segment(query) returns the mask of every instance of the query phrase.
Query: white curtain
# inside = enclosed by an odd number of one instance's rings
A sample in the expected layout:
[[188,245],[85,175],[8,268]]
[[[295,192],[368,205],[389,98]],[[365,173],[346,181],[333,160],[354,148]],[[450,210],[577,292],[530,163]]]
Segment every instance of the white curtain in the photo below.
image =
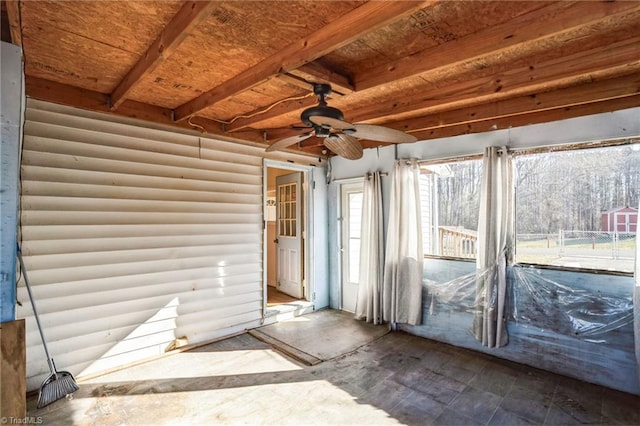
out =
[[361,227],[360,265],[359,274],[360,279],[356,304],[355,318],[376,324],[382,323],[382,298],[381,300],[384,261],[383,240],[383,214],[380,173],[376,172],[365,178],[363,192],[363,205]]
[[478,249],[476,275],[476,310],[473,327],[474,337],[487,347],[500,347],[509,343],[505,322],[506,268],[512,257],[513,223],[513,194],[511,157],[506,148],[490,147],[485,150],[484,156],[478,231]]
[[386,250],[383,290],[383,319],[392,323],[405,323],[413,325],[420,325],[422,317],[422,296],[423,254],[419,186],[420,169],[417,160],[396,160],[393,173]]
[[[638,371],[638,377],[640,381],[640,237],[640,229],[637,228],[640,224],[636,224],[636,236],[635,259],[635,268],[634,273],[635,283],[633,295],[634,330],[635,344],[635,349]],[[639,210],[640,212],[640,205]]]

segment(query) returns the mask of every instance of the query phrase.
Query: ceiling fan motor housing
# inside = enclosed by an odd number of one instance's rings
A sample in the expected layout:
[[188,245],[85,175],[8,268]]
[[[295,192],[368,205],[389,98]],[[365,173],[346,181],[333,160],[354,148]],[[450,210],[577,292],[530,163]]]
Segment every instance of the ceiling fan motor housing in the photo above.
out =
[[333,118],[339,120],[344,120],[343,112],[336,108],[328,106],[326,102],[326,97],[331,91],[331,85],[320,83],[313,83],[314,93],[318,98],[318,105],[313,107],[308,108],[303,111],[300,116],[301,120],[304,124],[313,128],[317,137],[326,137],[330,135],[330,127],[316,124],[310,121],[309,118],[315,116],[320,116]]
[[[316,131],[318,131],[317,127],[319,127],[326,130],[328,132],[324,136],[328,136],[329,127],[318,126],[318,125],[311,122],[308,118],[315,116],[320,116],[333,118],[339,120],[343,120],[343,113],[339,109],[325,105],[320,105],[311,107],[304,110],[301,114],[301,120],[305,125],[313,127]],[[317,134],[316,136],[323,136]]]

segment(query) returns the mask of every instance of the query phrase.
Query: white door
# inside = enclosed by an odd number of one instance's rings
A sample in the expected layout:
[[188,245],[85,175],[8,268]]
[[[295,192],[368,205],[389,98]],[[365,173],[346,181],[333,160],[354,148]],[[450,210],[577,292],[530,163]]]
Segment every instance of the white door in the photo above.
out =
[[301,196],[302,172],[295,172],[291,174],[276,177],[276,238],[277,288],[282,292],[296,298],[302,298],[304,293],[303,288],[303,246],[302,225],[302,209],[303,201]]
[[341,188],[341,220],[342,224],[341,233],[341,248],[342,280],[342,309],[346,311],[355,312],[359,281],[361,222],[363,198],[363,182],[355,183],[343,184]]

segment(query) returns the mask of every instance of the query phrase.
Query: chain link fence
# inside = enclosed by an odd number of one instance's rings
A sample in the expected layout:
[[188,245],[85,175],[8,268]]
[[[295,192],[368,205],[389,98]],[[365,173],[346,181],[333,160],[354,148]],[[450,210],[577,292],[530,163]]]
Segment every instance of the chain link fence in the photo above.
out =
[[635,233],[619,232],[591,231],[560,230],[556,233],[548,234],[517,234],[516,239],[516,261],[524,263],[546,264],[560,266],[574,266],[582,268],[612,270],[626,272],[633,272],[635,251]]

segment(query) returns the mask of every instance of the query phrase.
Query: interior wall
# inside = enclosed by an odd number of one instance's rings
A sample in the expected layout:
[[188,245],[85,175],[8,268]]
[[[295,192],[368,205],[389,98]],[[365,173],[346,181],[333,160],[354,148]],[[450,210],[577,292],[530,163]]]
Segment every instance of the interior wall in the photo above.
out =
[[[178,344],[202,342],[261,325],[263,309],[263,192],[264,148],[209,138],[194,132],[180,132],[149,126],[143,123],[29,99],[24,129],[25,137],[21,171],[22,196],[20,216],[25,263],[53,358],[58,368],[82,377],[163,353]],[[49,372],[24,285],[21,281],[18,285],[19,317],[26,319],[28,390],[36,389]],[[290,159],[308,165],[315,160],[296,154],[285,154]],[[281,159],[282,152],[270,159]]]
[[308,229],[308,236],[311,240],[311,244],[309,256],[311,258],[309,275],[311,278],[311,299],[314,304],[314,309],[322,309],[329,306],[330,300],[329,249],[329,243],[328,236],[330,228],[328,220],[328,194],[327,171],[327,167],[313,167],[311,174],[311,179],[310,184],[313,201],[313,208],[309,213],[310,225]]
[[[640,137],[640,107],[614,112],[570,119],[556,122],[461,136],[366,150],[362,159],[353,162],[336,156],[331,159],[332,182],[329,186],[329,219],[331,226],[329,237],[329,255],[331,291],[330,298],[332,308],[340,308],[340,277],[338,215],[340,179],[347,179],[377,170],[392,173],[394,158],[438,159],[466,155],[481,154],[486,146],[508,146],[512,148],[525,148],[610,139]],[[621,372],[612,370],[620,368],[620,364],[603,362],[602,357],[611,349],[606,345],[597,346],[597,350],[580,340],[573,340],[569,337],[567,341],[571,343],[559,351],[550,350],[543,339],[527,342],[527,351],[519,350],[515,344],[509,349],[491,350],[492,355],[550,370],[562,374],[569,374],[588,382],[595,382],[616,389],[637,393],[636,374],[627,363]],[[466,328],[452,332],[451,327],[459,323],[454,315],[440,322],[441,328],[430,329],[429,323],[435,321],[425,317],[426,325],[421,328],[403,328],[407,332],[467,347],[459,340],[448,341],[446,335],[453,333],[467,333]],[[391,176],[383,179],[382,194],[385,217],[385,242],[389,207]],[[621,345],[616,350],[617,359],[630,359],[633,355],[633,338],[627,335],[627,343],[632,346]],[[452,263],[439,266],[440,273],[455,273],[458,267]],[[601,275],[594,275],[595,284],[605,286],[610,278]],[[569,371],[560,366],[568,364],[578,359],[580,368]],[[515,341],[522,336],[516,327],[510,334]],[[623,383],[618,379],[626,375],[634,378]],[[566,273],[569,280],[579,280],[579,276]],[[593,368],[598,372],[594,380]]]
[[16,266],[15,262],[17,230],[19,162],[22,138],[23,103],[24,95],[23,90],[22,53],[21,48],[12,44],[0,42],[0,74],[2,75],[0,105],[1,136],[0,155],[0,251],[2,255],[0,259],[0,322],[11,321],[15,319],[15,288]]
[[482,153],[487,146],[507,146],[513,149],[518,149],[595,141],[606,139],[631,138],[640,138],[640,107],[540,124],[519,127],[483,133],[464,135],[448,138],[435,139],[425,142],[398,145],[398,158],[438,159]]
[[[427,285],[423,285],[423,326],[400,325],[399,329],[408,333],[471,349],[593,383],[635,394],[640,394],[634,348],[633,322],[630,314],[618,323],[592,335],[580,335],[577,330],[586,325],[589,310],[606,318],[602,305],[594,306],[592,300],[585,298],[585,294],[592,295],[604,303],[608,301],[616,305],[631,305],[634,281],[631,277],[563,271],[535,269],[532,273],[544,281],[560,283],[567,295],[546,295],[543,289],[536,296],[527,290],[526,276],[520,276],[510,271],[508,278],[507,310],[521,318],[510,318],[507,324],[510,343],[499,349],[483,347],[474,337],[471,330],[474,318],[472,294],[460,298],[456,295],[446,302],[441,301],[437,291],[431,292]],[[425,259],[424,280],[432,285],[446,283],[475,272],[475,263],[437,259]],[[570,314],[584,317],[586,324],[572,324]],[[522,316],[530,316],[533,311],[538,315],[522,321]],[[548,304],[541,309],[538,298]],[[520,290],[515,298],[513,290],[516,286]],[[476,286],[472,277],[470,285]]]

